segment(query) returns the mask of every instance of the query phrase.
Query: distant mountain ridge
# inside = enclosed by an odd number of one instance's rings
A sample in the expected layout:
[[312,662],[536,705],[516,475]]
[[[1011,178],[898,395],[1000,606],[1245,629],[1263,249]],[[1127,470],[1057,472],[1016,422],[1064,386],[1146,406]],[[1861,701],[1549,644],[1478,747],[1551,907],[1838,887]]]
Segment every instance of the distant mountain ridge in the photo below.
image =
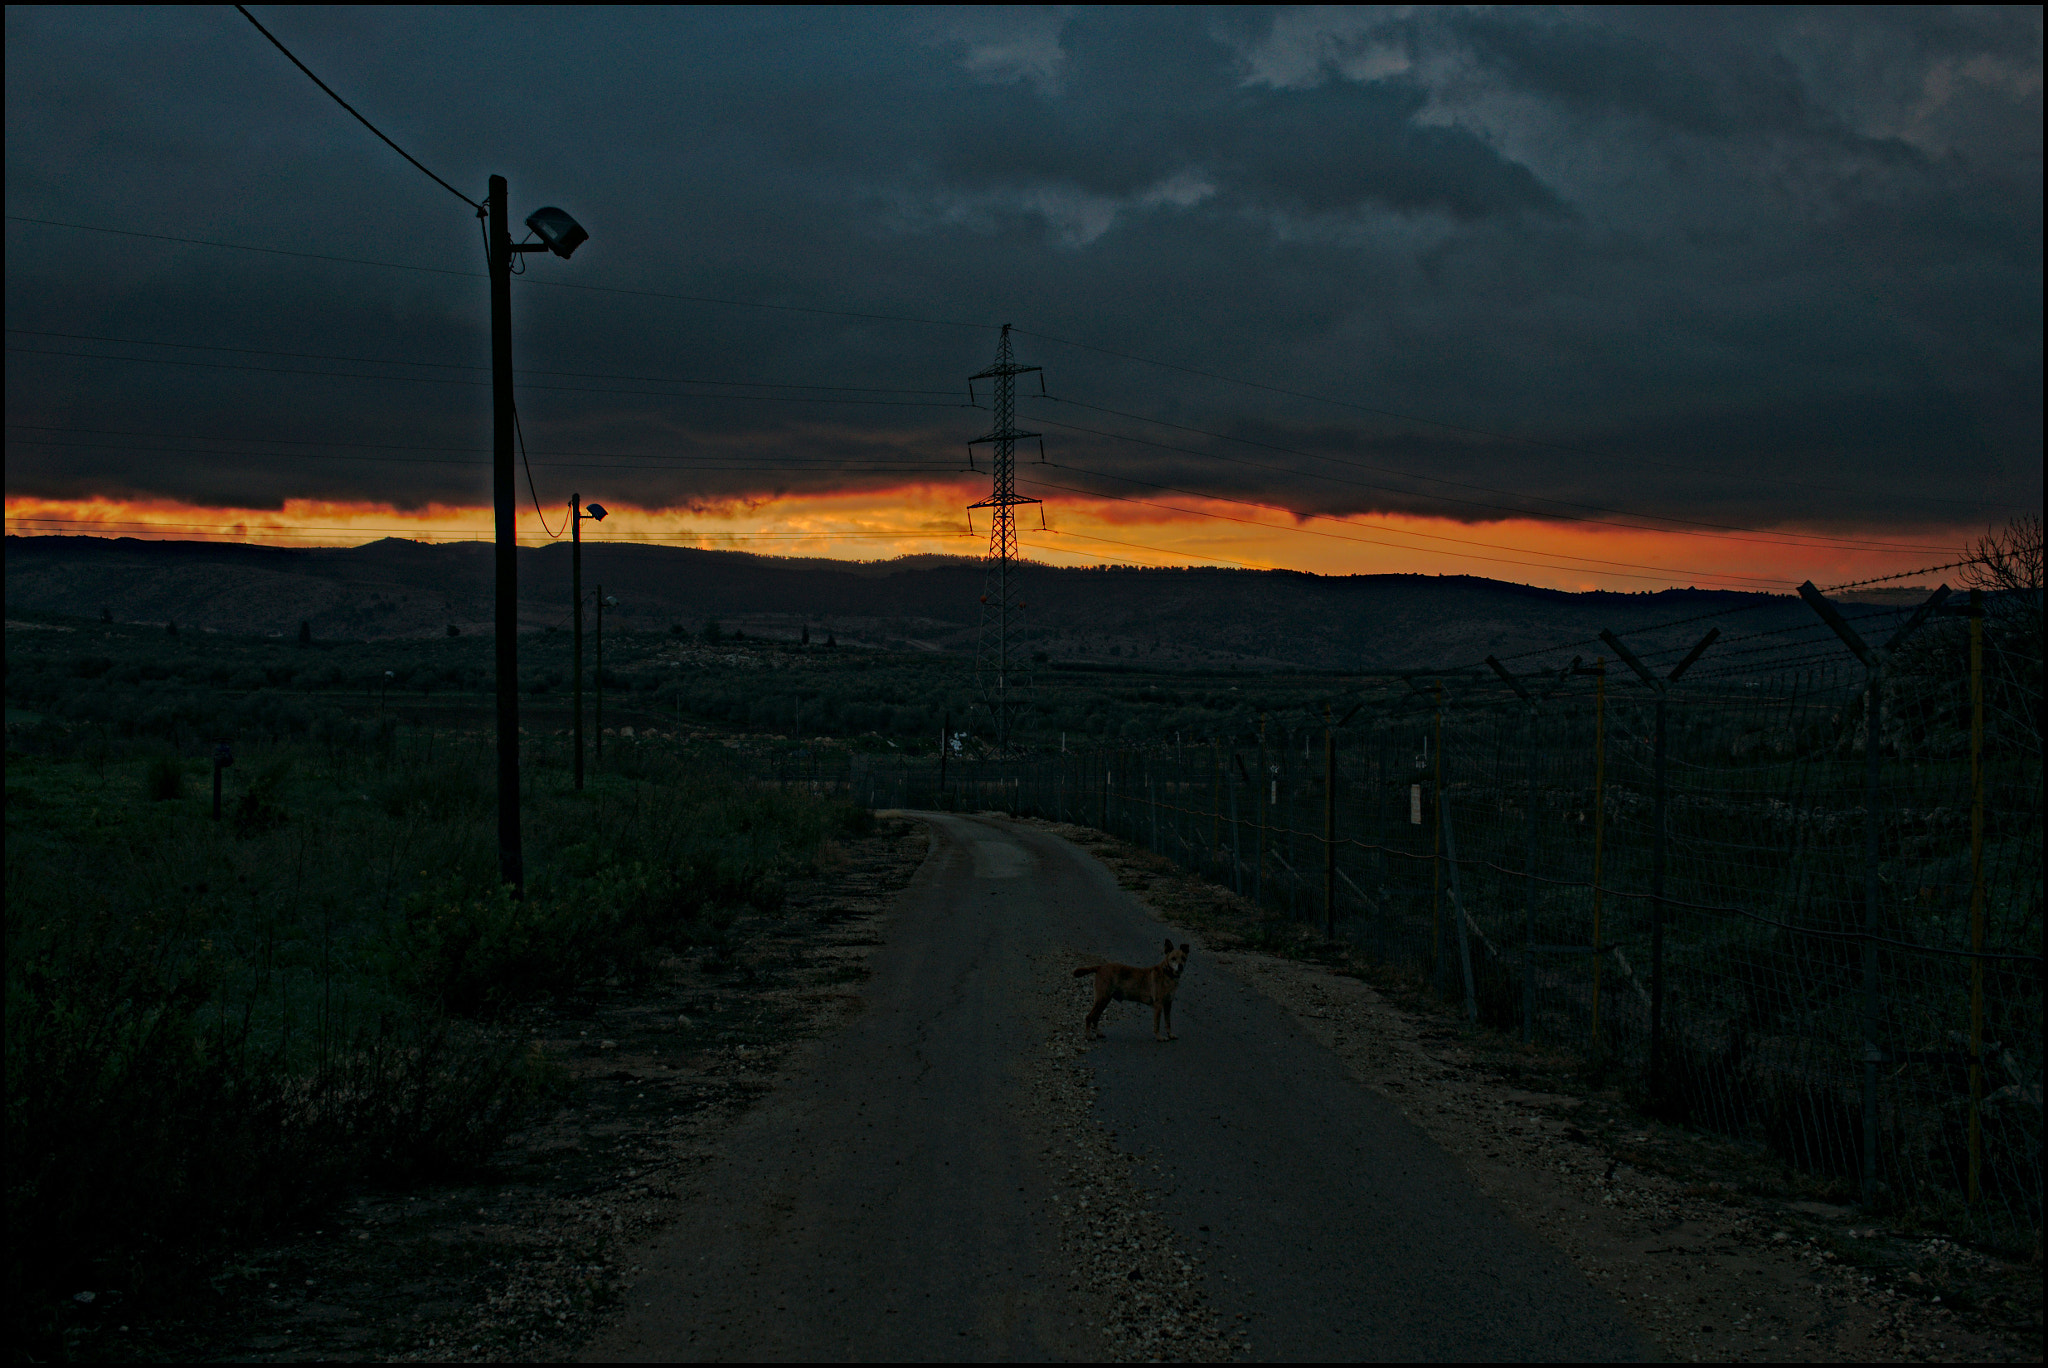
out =
[[[1690,589],[1650,593],[1566,592],[1467,576],[1381,575],[1336,576],[1230,569],[1059,568],[1026,566],[1021,649],[1057,661],[1118,662],[1165,668],[1211,666],[1375,670],[1433,668],[1538,651],[1523,668],[1570,659],[1566,644],[1746,606],[1744,631],[1810,619],[1795,596]],[[249,635],[295,635],[303,621],[323,640],[489,632],[493,621],[493,549],[485,543],[427,544],[392,538],[352,548],[282,548],[233,543],[9,535],[6,539],[6,600],[9,610],[156,622]],[[936,556],[870,563],[777,559],[736,552],[597,542],[583,546],[585,591],[619,598],[607,622],[627,630],[701,629],[707,620],[771,639],[833,633],[843,645],[972,652],[978,632],[983,571],[978,561]],[[570,546],[558,543],[519,551],[521,629],[565,627],[570,619]],[[1677,627],[1642,639],[1645,649],[1678,643],[1699,628]]]

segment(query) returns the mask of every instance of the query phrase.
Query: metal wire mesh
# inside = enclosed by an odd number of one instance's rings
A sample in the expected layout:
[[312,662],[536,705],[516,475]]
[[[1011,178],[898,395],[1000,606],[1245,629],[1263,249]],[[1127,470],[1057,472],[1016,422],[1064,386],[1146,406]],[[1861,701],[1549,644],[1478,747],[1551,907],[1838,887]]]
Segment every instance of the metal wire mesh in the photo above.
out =
[[1707,1128],[1760,1141],[1801,1170],[1842,1179],[1872,1207],[1916,1212],[2018,1248],[2038,1242],[2042,1215],[2042,669],[2038,600],[2032,614],[1938,619],[1869,670],[1820,622],[1733,635],[1683,682],[1654,690],[1611,660],[1510,683],[1471,672],[1366,682],[1357,719],[1339,730],[1325,717],[1270,719],[1260,735],[970,762],[860,761],[848,788],[869,803],[1003,810],[1095,825],[1234,889],[1276,917],[1321,922],[1365,955],[1419,975],[1480,1022],[1576,1052],[1637,1086],[1658,1108]]

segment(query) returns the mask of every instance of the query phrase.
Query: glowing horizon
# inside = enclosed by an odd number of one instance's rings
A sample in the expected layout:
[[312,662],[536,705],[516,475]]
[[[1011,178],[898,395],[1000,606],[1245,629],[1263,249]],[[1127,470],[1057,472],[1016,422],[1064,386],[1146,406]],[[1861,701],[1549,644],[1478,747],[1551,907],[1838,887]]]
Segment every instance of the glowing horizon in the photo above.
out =
[[[1395,515],[1299,518],[1289,510],[1175,496],[1148,505],[1067,495],[1018,510],[1019,552],[1049,565],[1217,565],[1321,574],[1463,574],[1572,591],[1704,587],[1782,592],[1803,580],[1849,582],[1905,573],[1955,560],[1977,529],[1950,528],[1903,545],[1866,549],[1794,539],[1824,535],[1853,542],[1855,533],[1795,529],[1716,539],[1670,531],[1509,519],[1485,524]],[[889,490],[767,496],[651,510],[600,496],[611,516],[583,527],[586,542],[663,544],[819,559],[874,561],[921,554],[983,556],[989,528],[986,510],[966,512],[985,487],[963,482],[908,485]],[[491,540],[494,519],[488,507],[431,504],[408,510],[387,502],[288,500],[278,509],[232,508],[163,500],[9,498],[4,511],[9,534],[74,535],[343,547],[390,536],[430,542]],[[518,519],[522,546],[565,540],[564,509],[548,509],[545,528],[529,502]]]

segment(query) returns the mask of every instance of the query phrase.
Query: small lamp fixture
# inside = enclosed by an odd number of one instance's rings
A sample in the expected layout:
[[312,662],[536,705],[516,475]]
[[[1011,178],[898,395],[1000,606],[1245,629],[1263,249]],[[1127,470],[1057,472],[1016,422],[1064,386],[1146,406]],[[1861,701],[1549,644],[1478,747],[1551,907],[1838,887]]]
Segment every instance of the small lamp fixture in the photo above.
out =
[[564,259],[570,258],[576,248],[589,239],[589,234],[566,212],[556,207],[547,206],[537,210],[525,220],[527,227],[538,235],[549,250]]
[[607,517],[607,511],[602,504],[591,502],[584,506],[585,516],[597,521],[602,521]]

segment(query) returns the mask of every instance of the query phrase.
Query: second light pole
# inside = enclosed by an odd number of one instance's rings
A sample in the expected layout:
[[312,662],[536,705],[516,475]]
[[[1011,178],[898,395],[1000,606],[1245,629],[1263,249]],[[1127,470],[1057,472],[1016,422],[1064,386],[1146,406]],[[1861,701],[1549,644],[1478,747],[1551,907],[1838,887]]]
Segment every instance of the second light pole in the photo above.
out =
[[608,513],[602,505],[593,502],[586,510],[580,503],[580,494],[572,493],[569,508],[572,537],[573,657],[572,673],[573,683],[574,788],[579,792],[584,788],[584,760],[582,680],[583,597],[581,593],[581,553],[580,524],[583,519],[602,521]]
[[490,176],[485,231],[489,259],[493,388],[493,495],[495,526],[495,670],[497,765],[497,811],[500,881],[520,897],[524,886],[520,816],[517,645],[518,623],[516,497],[513,462],[517,424],[511,342],[510,273],[512,258],[524,252],[550,251],[566,260],[589,235],[568,215],[556,207],[544,207],[528,217],[526,223],[542,242],[512,244],[507,225],[507,184],[503,176]]

